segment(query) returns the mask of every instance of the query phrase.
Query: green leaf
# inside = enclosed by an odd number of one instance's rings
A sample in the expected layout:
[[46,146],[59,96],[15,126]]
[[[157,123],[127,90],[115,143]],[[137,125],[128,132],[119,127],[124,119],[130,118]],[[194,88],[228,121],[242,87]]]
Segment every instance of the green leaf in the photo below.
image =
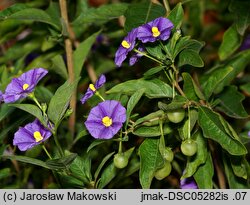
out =
[[160,5],[156,4],[149,2],[151,3],[143,3],[130,4],[125,14],[126,21],[125,24],[124,28],[126,32],[128,32],[135,28],[159,17],[164,16],[166,12],[164,8]]
[[151,185],[151,183],[154,177],[155,171],[163,166],[164,162],[164,161],[159,150],[159,146],[160,140],[157,138],[146,138],[140,146],[139,150],[140,162],[140,168],[139,175],[140,183],[143,189],[149,189]]
[[232,55],[240,46],[242,42],[242,36],[240,36],[236,29],[236,27],[237,26],[233,25],[227,29],[223,36],[223,39],[218,52],[220,60],[224,60]]
[[113,180],[116,175],[117,171],[116,167],[115,167],[113,162],[111,163],[107,166],[107,167],[102,173],[101,178],[100,176],[100,180],[97,187],[99,188],[97,189],[102,189]]
[[233,171],[231,164],[230,158],[224,154],[222,158],[223,160],[223,164],[225,168],[225,173],[227,180],[230,189],[248,189],[249,187],[249,183],[246,182],[248,181],[240,177],[237,177]]
[[183,50],[179,55],[179,57],[178,66],[189,65],[196,67],[203,67],[204,65],[204,63],[199,54],[195,51],[188,49],[187,50]]
[[109,4],[103,5],[97,8],[91,8],[84,11],[86,12],[83,12],[74,20],[72,24],[74,27],[81,26],[82,26],[82,24],[90,23],[94,23],[103,24],[108,21],[115,19],[123,15],[127,9],[128,8],[128,4],[126,3],[111,3],[113,4]]
[[60,25],[59,25],[44,11],[40,9],[34,8],[25,8],[21,9],[19,8],[15,8],[11,10],[13,11],[7,13],[7,12],[1,15],[0,16],[0,20],[13,19],[22,21],[24,20],[28,20],[40,22],[48,24],[52,26],[58,30],[60,30]]
[[50,88],[46,86],[46,87],[42,85],[40,86],[41,85],[37,85],[35,89],[35,95],[38,101],[41,102],[48,104],[49,104],[51,98],[53,97],[54,93],[52,93],[50,89],[48,89]]
[[[135,129],[133,132],[134,135],[141,137],[153,137],[160,136],[161,134],[160,130],[159,125],[155,125],[157,126],[150,126],[152,127],[146,126],[140,126],[140,127]],[[165,134],[169,134],[173,131],[171,127],[167,124],[166,123],[163,127],[164,136]]]
[[167,17],[174,25],[175,27],[175,29],[179,29],[181,28],[182,22],[184,18],[184,11],[182,5],[182,3],[181,2],[177,4],[171,11]]
[[92,46],[96,39],[96,38],[100,33],[100,31],[98,31],[90,36],[82,42],[81,42],[73,53],[73,57],[74,71],[75,76],[78,77],[80,76],[83,65]]
[[184,174],[183,175],[181,178],[182,179],[187,178],[193,176],[195,172],[196,172],[200,165],[204,164],[206,162],[207,156],[207,143],[205,139],[203,137],[201,132],[199,130],[198,133],[197,131],[193,137],[197,144],[197,152],[192,158],[188,158],[188,159]]
[[245,96],[239,92],[237,91],[237,87],[235,86],[227,86],[223,91],[218,97],[218,99],[220,103],[218,107],[219,109],[229,116],[235,118],[239,119],[243,119],[249,117],[248,113],[245,110],[243,104],[242,106],[242,102],[245,98]]
[[117,85],[110,89],[111,90],[106,91],[107,94],[118,93],[123,93],[129,95],[131,95],[136,92],[136,91],[144,88],[145,90],[145,95],[149,98],[157,98],[172,97],[172,89],[169,85],[158,79],[146,80],[141,78],[141,79],[134,80],[130,80],[123,83]]
[[197,184],[199,189],[212,189],[213,187],[213,180],[214,170],[212,158],[210,153],[209,152],[207,158],[206,163],[200,166],[199,167],[193,176]]
[[241,52],[240,52],[223,65],[222,66],[213,68],[213,70],[207,75],[204,74],[202,77],[201,81],[203,82],[202,85],[207,81],[207,77],[209,77],[217,75],[217,70],[224,70],[228,67],[230,67],[234,69],[216,86],[213,92],[214,93],[216,94],[222,91],[225,86],[230,85],[233,80],[237,77],[239,73],[241,73],[250,62],[250,50],[248,49]]
[[3,56],[0,56],[0,63],[7,63],[7,61],[13,61],[23,57],[23,56],[27,55],[33,51],[34,51],[40,48],[41,45],[40,44],[41,39],[36,37],[37,38],[31,38],[30,36],[29,41],[25,40],[21,40],[12,45],[5,53]]
[[185,37],[180,37],[176,43],[175,47],[173,51],[171,50],[171,46],[169,45],[168,44],[166,45],[170,47],[169,48],[173,54],[174,59],[182,50],[187,49],[190,45],[195,44],[193,43],[197,40],[189,39],[192,37],[188,36],[183,36]]
[[9,177],[11,173],[10,170],[11,172],[10,168],[2,168],[4,169],[0,169],[0,180],[4,180],[3,179],[8,177],[8,175]]
[[100,140],[94,140],[89,146],[87,150],[88,153],[90,150],[98,145],[102,144],[108,141],[106,140],[102,140],[98,139]]
[[182,72],[182,76],[184,81],[183,90],[187,98],[190,100],[198,101],[200,99],[205,100],[205,98],[202,92],[198,86],[196,84],[189,73],[184,72],[183,74]]
[[150,44],[146,46],[145,47],[146,50],[149,54],[157,59],[164,60],[166,58],[164,53],[163,52],[161,48],[162,47],[158,45],[160,44],[153,43],[151,44]]
[[56,169],[54,170],[61,169],[65,169],[70,166],[70,164],[74,161],[77,156],[77,154],[75,153],[73,153],[61,158],[55,159],[51,159],[46,161],[46,165],[51,169]]
[[12,160],[16,160],[22,162],[35,165],[43,167],[47,169],[52,169],[46,164],[47,163],[40,160],[24,156],[12,155],[1,155],[0,158],[4,158]]
[[158,125],[159,124],[159,120],[163,120],[165,117],[165,113],[161,110],[157,110],[159,111],[153,112],[141,118],[137,119],[135,123],[132,125],[135,127],[140,124],[142,124],[146,126]]
[[0,109],[0,122],[7,117],[12,113],[13,113],[15,109],[14,107],[10,107],[9,104],[1,104]]
[[85,163],[84,159],[79,156],[78,155],[72,163],[71,162],[70,168],[71,172],[79,178],[86,184],[90,182],[91,179],[89,179],[87,174],[86,173],[86,167],[87,163]]
[[230,2],[229,9],[230,11],[235,14],[235,21],[237,30],[239,33],[239,34],[243,36],[246,30],[250,24],[250,12],[249,14],[250,2],[248,1],[237,0],[233,0]]
[[55,124],[55,127],[57,127],[59,122],[63,118],[64,114],[67,109],[72,95],[77,86],[79,79],[76,79],[75,82],[71,83],[68,82],[70,81],[66,81],[63,85],[58,88],[51,100],[49,104],[48,111],[48,116],[51,121]]
[[143,74],[144,78],[151,78],[151,77],[165,68],[165,66],[156,66],[158,67],[154,67],[150,69]]
[[59,172],[58,174],[59,178],[59,180],[61,183],[61,184],[60,188],[65,189],[69,188],[72,189],[81,189],[85,188],[83,182],[75,177],[67,175],[67,174],[63,172]]
[[178,66],[189,65],[196,67],[203,67],[204,65],[203,61],[200,56],[199,53],[201,49],[205,44],[206,43],[202,42],[193,39],[189,39],[189,37],[183,37],[185,38],[181,38],[176,44],[176,46],[174,50],[174,58],[176,57],[179,52],[178,59]]
[[209,77],[203,85],[202,83],[203,90],[204,88],[204,93],[207,99],[211,96],[215,89],[223,80],[228,75],[232,72],[233,68],[231,67],[226,67],[224,68],[218,69],[211,73]]
[[162,110],[166,112],[171,111],[185,107],[183,106],[188,103],[188,101],[185,97],[178,95],[176,95],[171,102],[172,103],[167,104],[159,101],[158,103],[158,107]]
[[231,164],[234,174],[238,177],[242,177],[243,179],[247,179],[247,165],[248,163],[245,157],[246,156],[239,157],[233,156],[229,156],[230,158]]
[[231,155],[243,155],[247,153],[247,151],[244,145],[239,141],[232,136],[229,135],[225,130],[222,123],[221,122],[219,114],[214,112],[208,108],[204,107],[199,107],[199,117],[198,122],[202,129],[204,137],[211,139],[215,141],[221,145],[223,149],[227,150]]
[[61,55],[57,55],[51,59],[52,63],[53,63],[51,67],[49,68],[54,71],[66,80],[68,79],[68,74],[67,69],[64,62],[63,57]]
[[[108,167],[103,170],[105,171],[103,171],[98,184],[97,186],[99,189],[104,188],[107,184],[111,182],[117,174],[117,169],[114,165],[113,160]],[[136,147],[133,147],[124,152],[125,157],[127,157],[129,159],[135,148]],[[131,173],[136,168],[134,167],[130,167],[130,170],[127,170],[126,168],[126,173],[125,178],[126,176],[126,175]],[[124,178],[124,175],[122,175],[123,177],[121,178]]]
[[126,126],[127,126],[130,119],[131,112],[132,112],[134,108],[141,98],[145,91],[145,89],[141,89],[137,91],[130,97],[130,98],[127,105],[126,115],[127,119],[126,122]]
[[110,153],[104,157],[102,161],[97,168],[94,175],[94,179],[96,180],[101,170],[104,166],[107,161],[113,156],[115,152],[111,152],[113,153]]
[[32,104],[8,104],[11,106],[18,108],[27,112],[34,116],[46,127],[48,126],[46,121],[43,115],[42,116],[42,111],[36,106]]
[[23,10],[29,8],[26,4],[22,3],[16,3],[11,6],[1,11],[0,12],[0,20],[3,20],[15,13]]
[[192,131],[195,126],[198,119],[198,113],[196,109],[191,109],[191,107],[189,111],[190,113],[190,119],[187,119],[184,124],[183,127],[182,127],[178,129],[180,137],[182,138],[182,140],[188,139],[189,135],[189,132],[193,132]]
[[240,88],[243,92],[247,93],[248,97],[250,94],[250,82],[245,84],[244,84],[240,86]]

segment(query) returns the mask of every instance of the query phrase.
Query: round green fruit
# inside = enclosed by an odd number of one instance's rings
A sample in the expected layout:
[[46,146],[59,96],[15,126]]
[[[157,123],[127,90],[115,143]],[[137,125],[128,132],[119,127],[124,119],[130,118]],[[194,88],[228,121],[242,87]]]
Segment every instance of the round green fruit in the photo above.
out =
[[194,141],[190,139],[183,141],[181,145],[181,150],[184,155],[189,156],[193,156],[197,151],[197,143]]
[[128,164],[128,159],[123,153],[119,153],[115,155],[114,154],[114,158],[113,160],[115,167],[120,169],[125,168]]
[[170,162],[172,162],[174,157],[174,154],[170,147],[166,147],[163,154],[164,159]]
[[155,172],[155,177],[157,180],[161,180],[168,176],[171,172],[172,170],[172,166],[170,162],[168,161],[166,161],[163,167],[159,169]]
[[169,111],[167,114],[167,116],[170,122],[177,123],[181,122],[184,118],[185,116],[185,111],[186,110],[183,109],[179,110]]

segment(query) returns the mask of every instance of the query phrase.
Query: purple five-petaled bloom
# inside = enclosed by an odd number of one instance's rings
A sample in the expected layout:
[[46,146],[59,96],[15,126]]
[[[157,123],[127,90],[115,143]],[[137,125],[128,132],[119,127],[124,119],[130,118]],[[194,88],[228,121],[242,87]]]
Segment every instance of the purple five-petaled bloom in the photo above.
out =
[[95,83],[95,85],[91,84],[89,86],[86,92],[83,97],[82,97],[80,101],[81,101],[82,104],[84,104],[87,100],[93,96],[97,89],[101,88],[105,83],[106,82],[106,78],[105,75],[102,74],[99,78]]
[[29,94],[33,92],[37,84],[48,72],[48,71],[42,68],[37,68],[28,71],[24,73],[19,77],[17,78],[13,78],[11,82],[8,85],[6,89],[4,95],[3,93],[3,98],[5,103],[11,103],[23,98],[24,98]]
[[123,124],[126,120],[126,109],[122,106],[120,102],[113,100],[107,100],[105,101],[100,103],[96,106],[92,108],[87,119],[85,123],[85,125],[87,129],[92,136],[97,139],[109,139],[113,137],[121,128]]
[[52,133],[43,126],[38,119],[35,119],[35,121],[26,125],[27,126],[22,127],[21,126],[17,132],[16,132],[14,136],[13,145],[18,146],[18,147],[21,151],[25,151],[43,142],[48,139],[51,135]]
[[144,43],[150,42],[154,42],[157,40],[161,40],[165,41],[166,40],[170,37],[171,31],[174,26],[172,22],[168,19],[163,17],[160,17],[156,19],[143,25],[138,28],[137,38],[143,42]]
[[250,131],[248,131],[248,137],[250,137]]
[[197,185],[193,178],[194,177],[190,177],[188,178],[182,179],[180,182],[180,188],[183,189],[198,189]]
[[136,42],[137,34],[137,28],[134,29],[128,33],[128,35],[124,38],[115,54],[115,63],[119,68],[122,64],[122,63],[126,58],[128,54],[134,47]]

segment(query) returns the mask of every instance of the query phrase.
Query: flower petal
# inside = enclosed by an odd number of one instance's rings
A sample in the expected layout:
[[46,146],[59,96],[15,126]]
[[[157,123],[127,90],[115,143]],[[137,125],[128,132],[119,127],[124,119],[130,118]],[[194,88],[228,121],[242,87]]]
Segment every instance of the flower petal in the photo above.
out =
[[[30,123],[23,127],[20,127],[18,131],[14,134],[13,145],[18,146],[18,147],[21,151],[25,151],[35,146],[48,139],[52,134],[52,133],[43,126],[37,118],[34,122]],[[34,132],[38,132],[36,131],[40,132],[40,133],[43,138],[41,141],[37,142],[36,141],[34,137]]]
[[106,82],[106,78],[105,75],[102,74],[96,82],[95,84],[95,88],[98,89],[102,87],[105,83]]
[[[12,80],[8,85],[6,89],[4,95],[3,93],[4,102],[9,103],[14,102],[18,100],[26,97],[29,93],[33,92],[34,89],[37,84],[48,72],[48,71],[42,68],[37,68],[28,71],[22,74],[20,77],[12,79]],[[23,87],[24,83],[28,85],[27,89],[24,90]]]
[[[120,103],[120,102],[113,100],[107,100],[105,101],[100,103],[96,106],[92,108],[87,119],[85,123],[85,125],[90,134],[95,138],[100,139],[109,139],[113,137],[121,128],[123,124],[126,120],[126,110]],[[108,117],[111,118],[112,122],[110,126],[105,126],[102,121],[104,117]]]
[[84,104],[87,100],[93,96],[94,93],[89,87],[86,92],[83,97],[82,97],[80,101],[81,101],[82,104]]

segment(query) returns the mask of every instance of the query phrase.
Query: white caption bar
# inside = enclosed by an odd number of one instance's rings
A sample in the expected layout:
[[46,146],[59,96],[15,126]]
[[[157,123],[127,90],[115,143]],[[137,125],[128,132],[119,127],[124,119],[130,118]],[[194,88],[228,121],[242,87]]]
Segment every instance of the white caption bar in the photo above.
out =
[[172,189],[98,189],[0,189],[0,204],[37,205],[41,204],[44,205],[53,205],[66,202],[78,205],[87,204],[118,205],[122,204],[137,205],[148,204],[153,205],[162,204],[166,205],[171,203],[171,205],[179,204],[183,205],[183,201],[185,204],[200,205],[207,204],[212,205],[210,203],[223,205],[224,204],[228,205],[228,202],[236,202],[242,204],[249,204],[250,200],[250,193],[249,189],[222,189],[206,190]]

